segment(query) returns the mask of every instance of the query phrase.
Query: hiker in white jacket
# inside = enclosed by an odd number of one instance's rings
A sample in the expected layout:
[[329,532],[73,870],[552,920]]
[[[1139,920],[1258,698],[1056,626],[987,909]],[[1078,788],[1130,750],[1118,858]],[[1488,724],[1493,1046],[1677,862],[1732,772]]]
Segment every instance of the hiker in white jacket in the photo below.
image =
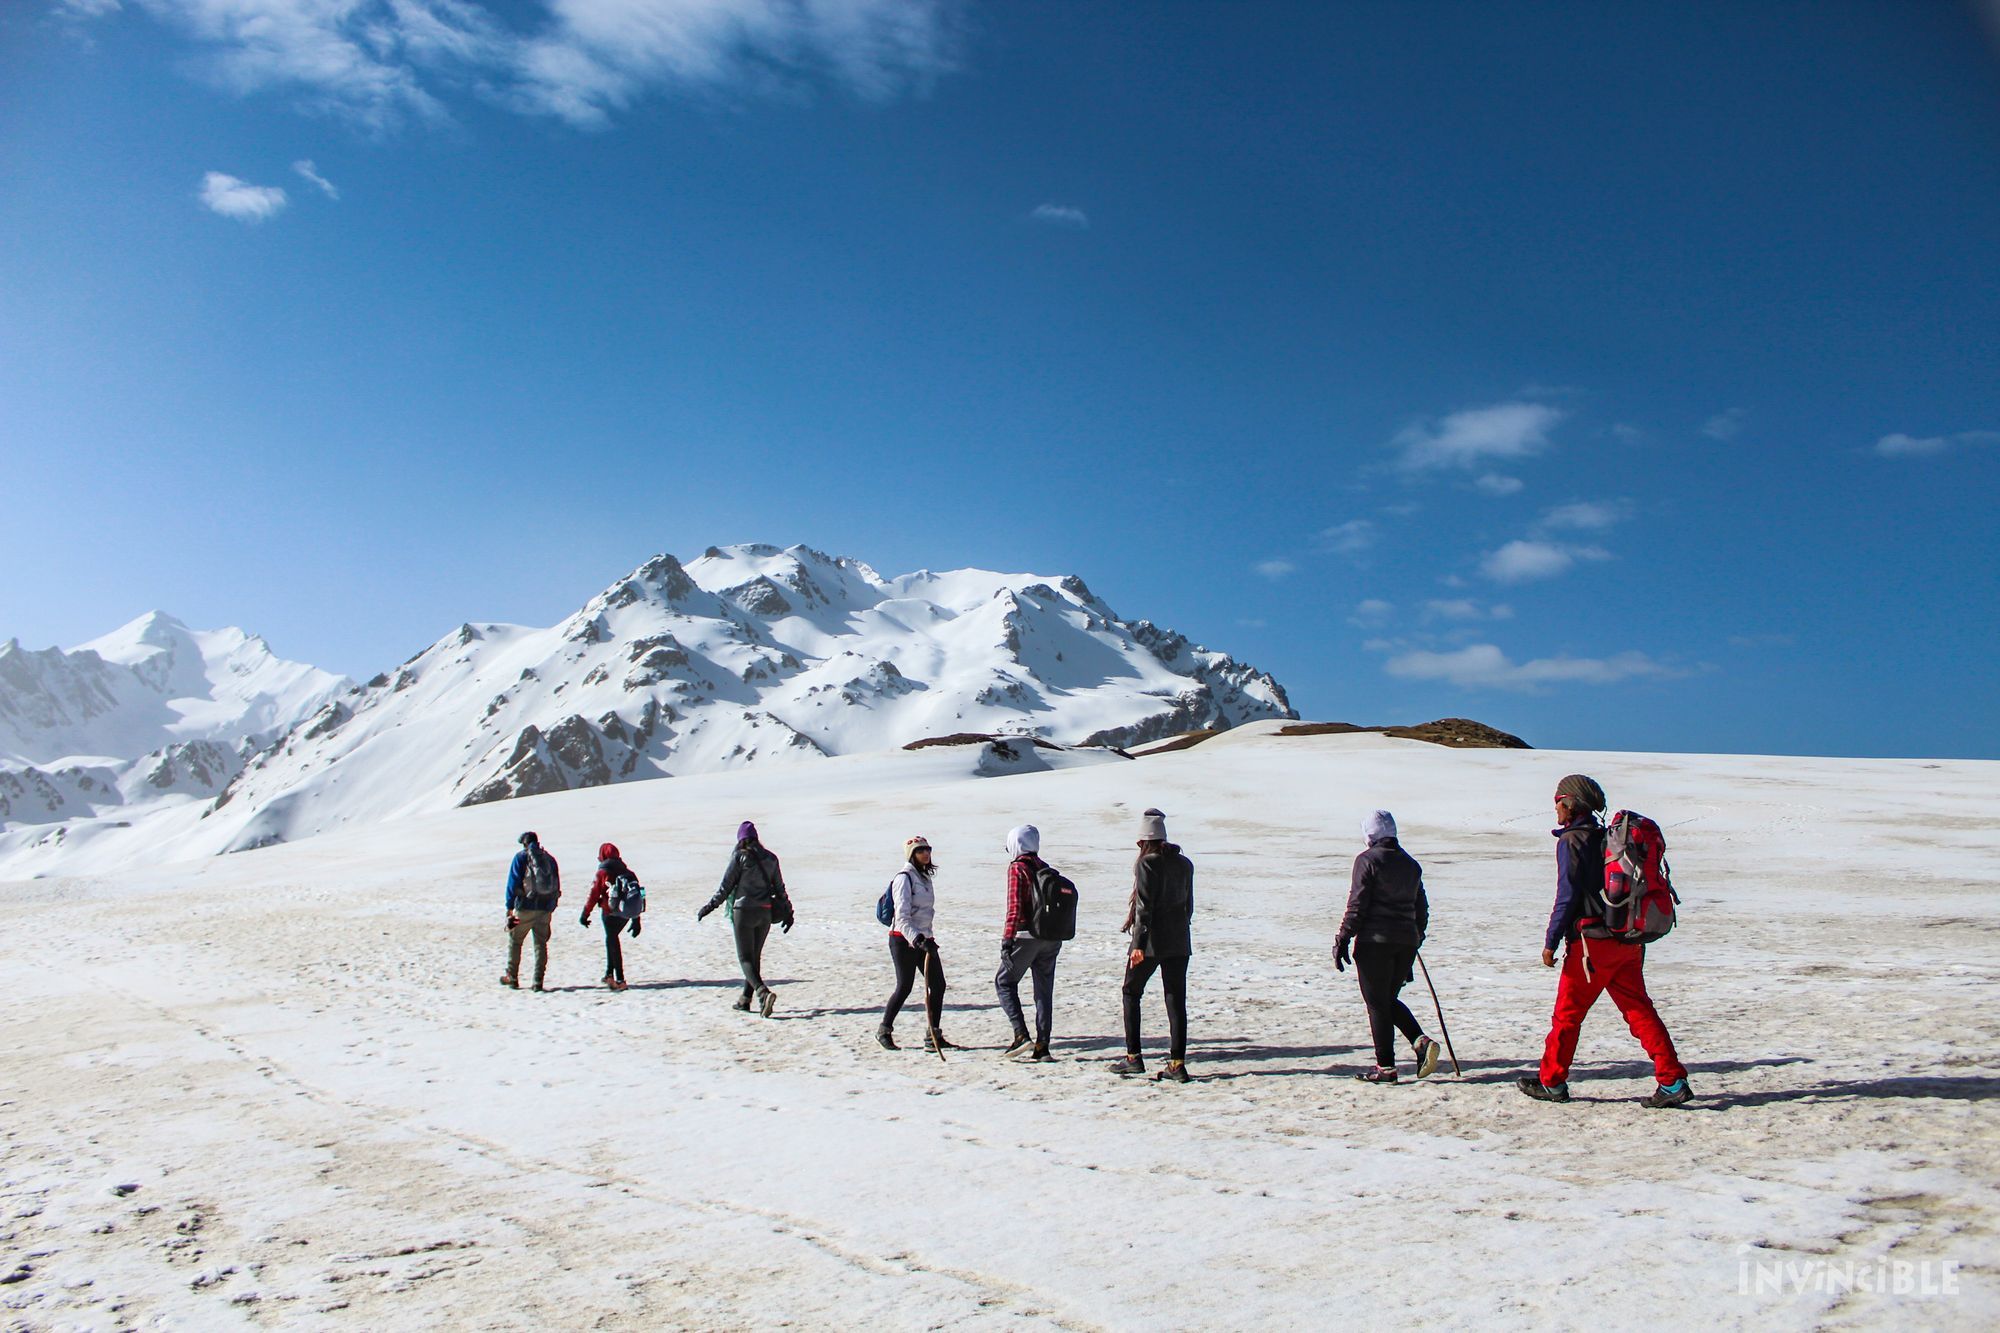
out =
[[936,871],[929,842],[920,835],[905,842],[906,862],[891,883],[892,916],[889,946],[896,982],[877,1033],[878,1043],[888,1050],[898,1050],[892,1034],[895,1021],[921,970],[925,978],[925,999],[929,1020],[924,1049],[935,1050],[933,1038],[946,1049],[955,1049],[954,1044],[943,1038],[941,1031],[942,1002],[946,984],[934,932],[934,878]]

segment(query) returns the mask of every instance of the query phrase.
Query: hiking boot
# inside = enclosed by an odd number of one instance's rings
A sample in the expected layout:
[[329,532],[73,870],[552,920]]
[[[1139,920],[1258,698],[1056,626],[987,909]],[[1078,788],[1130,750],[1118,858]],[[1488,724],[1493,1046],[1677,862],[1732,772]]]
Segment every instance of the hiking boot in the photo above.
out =
[[612,985],[615,977],[608,973],[600,979],[602,984],[608,987]]
[[622,992],[628,989],[628,983],[622,979],[618,979],[610,983],[610,989],[617,992]]
[[737,1000],[732,1003],[732,1009],[743,1012],[748,1012],[751,1007],[751,996],[746,994],[740,996]]
[[1013,1035],[1011,1042],[1003,1053],[1007,1056],[1013,1056],[1027,1052],[1032,1044],[1032,1038],[1026,1030],[1017,1030]]
[[1033,1062],[1053,1062],[1054,1058],[1051,1054],[1048,1045],[1044,1043],[1036,1043],[1032,1049],[1032,1053],[1028,1058]]
[[760,1008],[761,1016],[768,1019],[772,1016],[775,1008],[775,992],[767,988],[761,993]]
[[519,984],[518,977],[512,974],[503,973],[500,978],[500,984],[505,987],[519,990]]
[[1415,1044],[1416,1054],[1416,1077],[1421,1080],[1433,1074],[1438,1066],[1441,1043],[1422,1035]]
[[1111,1072],[1123,1076],[1137,1075],[1146,1072],[1142,1056],[1136,1053],[1131,1053],[1111,1063],[1110,1068]]
[[1374,1084],[1394,1084],[1398,1082],[1397,1070],[1392,1066],[1388,1067],[1375,1066],[1354,1076],[1359,1081]]
[[1170,1059],[1162,1070],[1155,1077],[1155,1081],[1162,1081],[1183,1084],[1190,1082],[1190,1077],[1186,1069],[1184,1060],[1174,1060]]
[[1566,1082],[1551,1087],[1543,1085],[1536,1076],[1524,1076],[1517,1079],[1517,1086],[1522,1093],[1536,1100],[1559,1103],[1566,1103],[1571,1100]]
[[927,1033],[925,1038],[924,1049],[930,1052],[935,1052],[941,1049],[945,1050],[962,1049],[959,1045],[946,1038],[940,1033],[936,1034],[934,1041],[932,1034]]
[[878,1028],[876,1035],[877,1042],[884,1050],[895,1051],[899,1049],[893,1038],[892,1030],[889,1026],[885,1025]]
[[1656,1109],[1675,1107],[1686,1104],[1691,1099],[1692,1093],[1687,1079],[1683,1077],[1673,1083],[1659,1085],[1653,1093],[1643,1100],[1641,1104],[1647,1108]]

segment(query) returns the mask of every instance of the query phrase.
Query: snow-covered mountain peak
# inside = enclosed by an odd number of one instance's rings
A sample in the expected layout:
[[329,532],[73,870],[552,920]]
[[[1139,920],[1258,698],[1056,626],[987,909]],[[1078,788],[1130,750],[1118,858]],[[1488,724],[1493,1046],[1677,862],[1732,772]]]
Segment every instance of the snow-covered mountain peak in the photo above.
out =
[[[1176,732],[1293,715],[1282,688],[1267,675],[1145,621],[1125,622],[1077,577],[962,569],[883,577],[863,562],[798,545],[713,546],[685,564],[668,553],[652,556],[547,629],[469,620],[359,689],[278,658],[241,631],[196,632],[165,616],[144,617],[97,642],[97,650],[65,657],[78,696],[146,691],[166,741],[219,740],[225,713],[246,733],[268,718],[284,733],[239,764],[209,751],[159,757],[146,769],[193,791],[232,774],[211,805],[162,834],[139,822],[108,837],[157,856],[147,839],[166,837],[176,855],[242,849],[415,812],[617,782],[898,748],[920,738],[967,733],[1025,735],[1068,745],[1128,746]],[[35,786],[32,801],[72,813],[103,780],[85,773],[70,783]],[[50,670],[38,657],[0,651],[0,685]],[[134,756],[153,746],[65,752]],[[0,692],[0,729],[8,723],[9,692]],[[0,865],[9,858],[10,833],[0,833]]]

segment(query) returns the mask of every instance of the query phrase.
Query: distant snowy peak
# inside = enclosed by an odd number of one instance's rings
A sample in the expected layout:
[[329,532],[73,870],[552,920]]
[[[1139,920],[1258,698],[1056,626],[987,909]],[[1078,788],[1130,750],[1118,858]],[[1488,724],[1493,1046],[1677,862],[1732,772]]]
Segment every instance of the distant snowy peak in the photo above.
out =
[[[967,733],[1034,737],[1064,745],[1129,746],[1185,731],[1297,716],[1271,676],[1144,620],[1125,621],[1078,578],[962,569],[885,578],[864,563],[799,546],[712,546],[689,562],[655,555],[546,629],[470,621],[360,688],[274,657],[260,641],[235,631],[195,632],[164,616],[147,617],[71,654],[0,656],[0,682],[31,676],[37,685],[0,695],[1,749],[32,733],[31,755],[149,754],[144,770],[183,793],[215,793],[199,812],[178,804],[170,826],[138,819],[127,795],[111,826],[106,786],[143,794],[148,777],[69,766],[0,782],[0,803],[33,824],[98,812],[99,824],[0,837],[0,862],[56,855],[88,844],[108,864],[115,844],[181,856],[251,848],[431,810],[629,781],[899,748],[921,738]],[[231,746],[270,719],[274,739]],[[77,748],[83,734],[104,735],[100,748]],[[169,751],[201,741],[221,749]]]
[[131,761],[175,745],[202,742],[236,745],[248,737],[286,731],[351,684],[342,677],[277,657],[263,640],[234,628],[200,632],[156,610],[73,650],[24,650],[15,639],[0,645],[0,754],[24,764],[46,764],[74,756]]

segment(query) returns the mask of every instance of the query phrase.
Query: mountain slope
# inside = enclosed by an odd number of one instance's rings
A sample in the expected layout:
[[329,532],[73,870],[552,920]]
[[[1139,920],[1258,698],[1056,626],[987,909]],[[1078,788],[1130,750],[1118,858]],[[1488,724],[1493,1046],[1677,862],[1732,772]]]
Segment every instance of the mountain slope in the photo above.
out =
[[863,564],[800,547],[714,547],[687,564],[657,555],[550,628],[467,622],[394,670],[334,698],[253,757],[200,816],[116,834],[119,844],[145,842],[179,856],[248,849],[344,826],[546,792],[895,748],[923,736],[970,731],[1037,736],[1066,745],[1127,745],[1189,729],[1295,716],[1276,680],[1145,621],[1124,622],[1078,579],[964,570],[885,579]]

